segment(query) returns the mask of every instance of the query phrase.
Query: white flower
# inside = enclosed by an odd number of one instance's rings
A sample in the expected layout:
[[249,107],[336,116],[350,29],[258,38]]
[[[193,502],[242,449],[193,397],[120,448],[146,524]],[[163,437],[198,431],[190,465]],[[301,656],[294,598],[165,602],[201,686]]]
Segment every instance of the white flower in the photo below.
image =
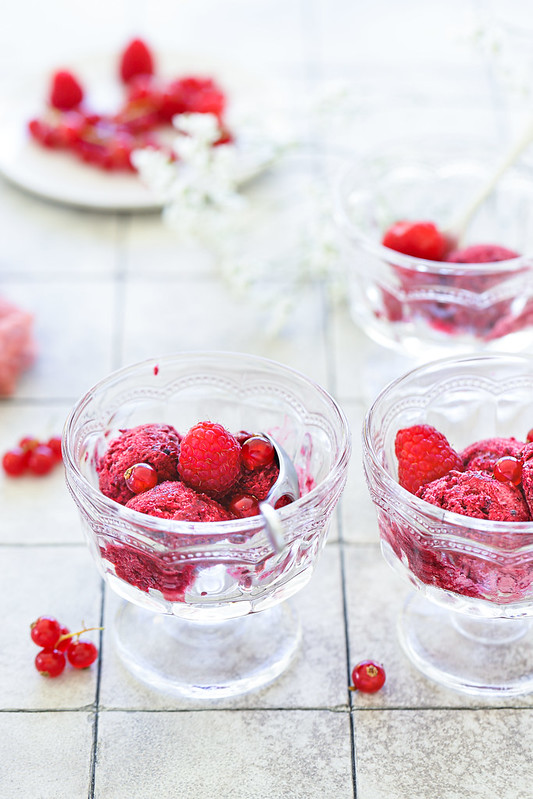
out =
[[220,126],[216,116],[209,113],[187,113],[176,115],[172,121],[173,125],[181,134],[185,134],[193,141],[205,146],[207,145],[212,146],[220,137]]
[[[214,145],[220,136],[219,120],[212,114],[186,114],[175,116],[172,122],[177,133],[171,147],[177,158],[173,160],[162,152],[148,149],[137,151],[132,157],[142,179],[151,187],[163,204],[163,219],[183,241],[202,242],[215,253],[221,275],[228,285],[240,295],[244,294],[264,310],[267,320],[264,328],[273,335],[280,332],[290,318],[301,288],[309,282],[324,281],[331,290],[339,286],[337,271],[339,261],[329,206],[324,197],[330,196],[324,178],[317,175],[313,186],[302,188],[294,206],[292,197],[265,207],[255,208],[249,196],[245,196],[238,186],[240,152],[233,143]],[[288,232],[286,251],[281,253],[283,237],[277,236],[277,231]],[[288,213],[287,202],[293,206]],[[343,103],[346,96],[341,92]]]

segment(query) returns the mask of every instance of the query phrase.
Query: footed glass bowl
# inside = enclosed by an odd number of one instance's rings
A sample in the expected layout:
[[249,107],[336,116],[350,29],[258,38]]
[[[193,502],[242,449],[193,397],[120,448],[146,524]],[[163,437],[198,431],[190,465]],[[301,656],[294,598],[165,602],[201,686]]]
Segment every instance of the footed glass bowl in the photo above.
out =
[[[67,418],[64,435],[64,457],[67,484],[80,513],[92,554],[107,583],[126,601],[115,622],[115,640],[127,668],[150,685],[184,696],[229,696],[251,690],[275,678],[286,667],[298,645],[298,627],[290,607],[281,604],[308,582],[327,536],[328,524],[345,482],[350,450],[350,434],[344,414],[327,392],[299,373],[280,364],[254,356],[219,352],[194,352],[142,362],[109,375],[81,398]],[[302,497],[273,513],[284,542],[279,552],[273,549],[263,515],[222,522],[196,523],[173,521],[138,513],[104,496],[99,490],[96,464],[112,440],[124,429],[152,422],[172,424],[181,434],[203,419],[219,422],[232,432],[270,433],[290,456],[297,469]]]
[[429,504],[401,487],[397,481],[397,463],[394,447],[397,430],[424,422],[437,428],[457,451],[476,441],[494,437],[514,437],[524,442],[533,422],[533,356],[497,354],[446,359],[429,363],[399,378],[381,392],[367,414],[363,434],[364,465],[371,496],[376,507],[383,554],[387,562],[417,590],[408,600],[399,625],[401,643],[411,659],[426,675],[451,688],[480,696],[523,694],[533,689],[533,522],[500,522],[463,516]]
[[479,142],[430,139],[392,144],[347,169],[339,179],[335,195],[335,215],[345,252],[351,312],[354,321],[377,342],[417,358],[427,359],[480,350],[521,351],[533,342],[533,228],[531,214],[533,203],[533,185],[527,170],[517,164],[503,175],[493,193],[481,207],[469,226],[463,246],[474,244],[496,244],[520,254],[517,258],[489,263],[455,263],[422,259],[402,254],[381,245],[383,234],[396,220],[432,221],[442,230],[447,228],[477,194],[501,157],[500,150]]

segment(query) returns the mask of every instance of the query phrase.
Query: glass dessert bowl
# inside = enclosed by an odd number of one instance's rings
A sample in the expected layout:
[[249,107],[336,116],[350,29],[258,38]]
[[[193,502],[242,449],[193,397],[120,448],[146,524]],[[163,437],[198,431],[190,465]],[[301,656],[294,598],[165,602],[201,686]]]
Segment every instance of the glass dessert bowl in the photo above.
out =
[[[125,665],[139,678],[154,687],[185,697],[217,697],[241,694],[273,680],[286,668],[297,648],[300,630],[293,610],[283,602],[307,584],[327,535],[329,521],[345,483],[350,450],[350,434],[345,417],[336,403],[323,389],[296,371],[275,362],[248,355],[218,352],[193,352],[138,363],[114,373],[94,386],[75,406],[66,421],[63,446],[67,485],[79,510],[90,549],[105,580],[124,601],[115,621],[115,643]],[[269,433],[291,458],[298,474],[301,498],[268,514],[221,521],[196,522],[171,520],[141,513],[104,496],[99,487],[98,467],[111,441],[123,431],[148,423],[171,425],[184,432],[200,421],[211,419],[231,430]],[[271,524],[275,526],[280,546],[272,546]]]
[[533,341],[533,229],[529,222],[529,211],[533,198],[533,187],[526,170],[518,163],[507,171],[472,220],[460,248],[463,252],[471,245],[498,245],[509,251],[509,257],[497,254],[498,260],[478,261],[479,251],[464,263],[415,257],[382,245],[384,233],[399,220],[424,220],[434,222],[441,231],[449,227],[490,176],[501,154],[497,149],[479,142],[429,139],[391,145],[351,166],[339,179],[335,192],[335,214],[346,261],[351,314],[355,322],[375,341],[416,358],[442,357],[477,350],[521,351]]
[[[399,640],[410,659],[426,675],[450,688],[480,696],[517,695],[533,691],[533,522],[522,495],[526,493],[521,487],[503,488],[525,511],[526,522],[473,518],[444,508],[450,504],[434,505],[400,486],[395,445],[398,431],[429,424],[445,436],[457,452],[475,442],[512,437],[524,441],[532,425],[533,357],[524,355],[490,354],[446,359],[429,363],[412,371],[392,383],[381,392],[367,414],[363,432],[364,465],[370,493],[377,512],[382,551],[387,562],[417,590],[408,598],[399,620]],[[475,477],[495,484],[494,474]],[[496,502],[492,512],[500,516],[501,506]],[[465,476],[474,474],[464,465]]]

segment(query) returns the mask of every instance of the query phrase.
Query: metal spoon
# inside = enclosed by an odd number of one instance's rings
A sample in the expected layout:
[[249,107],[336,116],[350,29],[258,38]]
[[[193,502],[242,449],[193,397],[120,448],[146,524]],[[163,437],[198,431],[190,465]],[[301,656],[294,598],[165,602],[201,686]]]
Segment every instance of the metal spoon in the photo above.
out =
[[292,460],[282,446],[269,434],[264,433],[260,434],[273,445],[276,453],[279,467],[279,474],[277,480],[271,488],[263,502],[258,506],[264,521],[267,535],[274,549],[278,553],[284,549],[285,543],[282,524],[275,506],[279,499],[284,496],[288,496],[293,501],[300,497],[298,476]]

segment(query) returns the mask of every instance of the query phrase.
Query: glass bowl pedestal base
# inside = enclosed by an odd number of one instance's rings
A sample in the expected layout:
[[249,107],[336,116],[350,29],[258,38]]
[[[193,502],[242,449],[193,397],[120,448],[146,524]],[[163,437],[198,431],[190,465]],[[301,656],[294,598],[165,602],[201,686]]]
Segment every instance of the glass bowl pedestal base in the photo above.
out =
[[114,635],[116,648],[125,666],[137,678],[156,690],[189,699],[216,699],[240,695],[260,688],[276,679],[288,666],[297,650],[301,639],[300,620],[288,601],[262,611],[237,618],[214,621],[191,621],[168,615],[152,612],[125,601],[115,616]]
[[428,600],[420,594],[413,594],[407,599],[399,620],[399,638],[404,651],[416,667],[429,678],[451,689],[479,697],[506,697],[522,695],[533,691],[533,620],[526,618],[507,619],[474,617],[446,609]]

